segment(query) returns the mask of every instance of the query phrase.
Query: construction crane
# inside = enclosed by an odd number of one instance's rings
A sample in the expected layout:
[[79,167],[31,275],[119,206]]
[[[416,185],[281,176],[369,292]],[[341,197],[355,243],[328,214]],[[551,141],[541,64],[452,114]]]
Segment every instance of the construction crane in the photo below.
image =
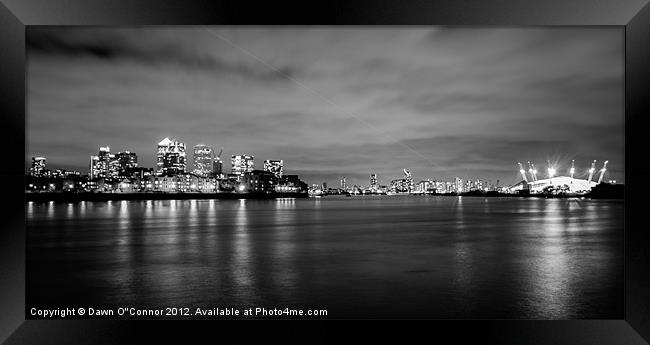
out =
[[574,160],[572,160],[572,163],[570,171],[570,176],[572,180],[574,178],[575,168],[574,164]]
[[518,163],[518,167],[519,165],[520,172],[525,182],[528,183],[528,180],[524,169],[523,168],[522,164],[519,161]]
[[600,175],[598,180],[598,184],[600,184],[601,183],[604,176],[604,174],[606,170],[606,168],[608,161],[606,160],[603,165],[603,167],[600,171]]
[[590,170],[589,168],[589,173],[588,182],[590,183],[592,182],[592,178],[595,171],[596,160],[595,159],[592,163]]
[[216,154],[216,162],[222,163],[221,156],[223,152],[223,148],[222,146],[219,152],[217,156]]

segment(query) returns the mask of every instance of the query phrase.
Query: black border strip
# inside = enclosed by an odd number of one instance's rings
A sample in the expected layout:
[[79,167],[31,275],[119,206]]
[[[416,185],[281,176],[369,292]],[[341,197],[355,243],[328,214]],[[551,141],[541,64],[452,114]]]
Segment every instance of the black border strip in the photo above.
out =
[[[650,8],[645,0],[584,0],[562,1],[507,0],[487,1],[454,0],[410,2],[383,0],[353,2],[340,0],[326,3],[302,2],[298,4],[271,2],[253,5],[242,1],[214,1],[150,0],[132,1],[78,0],[0,0],[0,111],[3,121],[3,142],[6,147],[0,169],[3,185],[2,229],[0,240],[0,339],[12,344],[131,343],[135,335],[147,334],[149,340],[172,342],[176,333],[186,342],[190,336],[206,334],[214,339],[231,327],[215,327],[214,322],[130,321],[98,320],[24,321],[24,283],[25,255],[23,170],[25,153],[10,150],[25,144],[25,25],[239,25],[256,24],[327,25],[335,24],[350,25],[614,25],[625,26],[625,59],[626,67],[625,90],[626,110],[625,127],[626,197],[625,228],[626,295],[624,320],[541,321],[523,320],[494,320],[432,321],[422,328],[401,321],[400,326],[411,329],[392,335],[389,327],[354,325],[357,331],[388,339],[396,335],[401,342],[411,335],[428,335],[430,340],[451,335],[458,342],[513,344],[528,343],[545,344],[647,344],[650,334],[650,263],[650,236],[644,227],[645,191],[650,172],[645,140],[650,102]],[[248,332],[243,336],[271,340],[277,332]],[[303,322],[301,328],[316,329],[314,322]],[[326,336],[321,329],[312,335]],[[247,324],[257,330],[262,324]],[[275,322],[274,328],[285,324]]]
[[650,237],[644,216],[648,211],[645,190],[650,177],[650,162],[646,159],[648,143],[646,139],[650,128],[648,118],[650,106],[650,5],[646,5],[626,26],[625,76],[626,136],[625,140],[626,182],[625,239],[626,311],[625,320],[643,336],[646,340],[650,339],[650,282]]

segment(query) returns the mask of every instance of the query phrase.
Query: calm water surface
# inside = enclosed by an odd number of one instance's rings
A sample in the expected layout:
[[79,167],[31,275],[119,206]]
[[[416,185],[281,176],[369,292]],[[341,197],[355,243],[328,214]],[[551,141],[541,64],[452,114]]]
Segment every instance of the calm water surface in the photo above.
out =
[[623,318],[623,202],[603,200],[413,196],[339,198],[329,196],[321,199],[130,201],[27,204],[27,304],[39,306],[111,306],[162,307],[166,306],[209,307],[284,307],[328,309],[329,317],[525,318],[542,319],[593,318]]

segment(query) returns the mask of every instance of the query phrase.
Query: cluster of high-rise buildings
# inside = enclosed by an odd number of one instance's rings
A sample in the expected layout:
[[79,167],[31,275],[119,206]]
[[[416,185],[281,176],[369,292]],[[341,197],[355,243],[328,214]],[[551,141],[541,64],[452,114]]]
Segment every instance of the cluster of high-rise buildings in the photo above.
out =
[[64,178],[72,176],[81,176],[81,172],[72,170],[58,169],[54,170],[46,169],[46,157],[37,156],[36,157],[32,157],[31,166],[29,170],[29,176],[36,176],[46,178]]
[[97,178],[125,178],[132,174],[138,167],[137,155],[133,152],[127,151],[119,152],[113,155],[110,151],[110,147],[100,147],[98,154],[90,156],[89,169],[88,175],[90,179]]
[[193,170],[188,170],[186,144],[176,139],[165,138],[157,144],[155,169],[138,166],[138,158],[136,153],[129,151],[111,153],[110,147],[100,147],[97,154],[90,156],[88,175],[82,175],[78,172],[70,173],[64,171],[55,176],[45,169],[45,157],[33,157],[29,175],[27,190],[34,191],[80,191],[113,192],[230,192],[244,193],[307,192],[307,185],[299,179],[297,175],[286,175],[283,170],[284,166],[283,160],[265,159],[262,169],[255,169],[254,156],[247,154],[231,155],[231,172],[226,175],[223,171],[223,163],[221,159],[222,149],[216,156],[212,147],[202,144],[195,145],[192,152]]
[[[137,154],[128,150],[111,153],[110,147],[100,147],[98,153],[90,156],[87,176],[77,171],[53,170],[46,169],[46,157],[33,157],[30,169],[27,190],[35,191],[138,192],[204,192],[209,193],[224,192],[247,193],[302,192],[309,191],[314,194],[339,194],[343,193],[360,194],[435,194],[500,191],[499,180],[495,183],[482,179],[464,179],[456,177],[453,181],[435,180],[428,179],[415,182],[409,170],[403,168],[403,177],[391,180],[387,185],[381,185],[376,173],[370,173],[368,185],[348,185],[346,177],[340,178],[340,187],[330,188],[325,181],[320,185],[314,185],[310,188],[295,175],[285,175],[284,170],[284,161],[275,159],[264,160],[261,169],[255,169],[255,156],[248,154],[231,155],[230,173],[224,172],[223,162],[221,158],[222,150],[217,153],[210,145],[198,144],[194,146],[189,160],[186,145],[177,139],[166,137],[156,145],[156,165],[153,169],[139,166]],[[188,169],[188,160],[192,162],[193,170]]]

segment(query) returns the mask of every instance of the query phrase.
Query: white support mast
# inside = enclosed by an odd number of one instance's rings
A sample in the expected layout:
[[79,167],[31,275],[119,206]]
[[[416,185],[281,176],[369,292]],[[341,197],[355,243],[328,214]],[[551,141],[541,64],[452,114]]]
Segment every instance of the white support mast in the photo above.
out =
[[533,168],[530,161],[527,162],[528,166],[528,172],[530,175],[532,179],[532,181],[536,181],[536,180]]
[[596,160],[595,159],[592,163],[591,168],[589,170],[589,175],[588,182],[590,183],[592,182],[592,178],[595,171]]
[[522,165],[519,161],[518,165],[519,165],[520,172],[525,182],[528,183],[528,181],[525,170],[524,170]]
[[537,173],[537,171],[534,164],[535,163],[531,163],[532,171],[533,180],[536,182],[538,180],[536,175]]
[[606,170],[606,168],[608,161],[605,161],[603,165],[603,167],[600,171],[600,175],[598,180],[598,184],[600,184],[601,183],[604,176],[604,174]]
[[551,165],[550,160],[548,160],[547,163],[548,171],[548,175],[549,181],[555,176],[556,170]]
[[572,163],[570,171],[570,176],[572,180],[574,178],[575,168],[574,164],[574,160],[572,160]]

